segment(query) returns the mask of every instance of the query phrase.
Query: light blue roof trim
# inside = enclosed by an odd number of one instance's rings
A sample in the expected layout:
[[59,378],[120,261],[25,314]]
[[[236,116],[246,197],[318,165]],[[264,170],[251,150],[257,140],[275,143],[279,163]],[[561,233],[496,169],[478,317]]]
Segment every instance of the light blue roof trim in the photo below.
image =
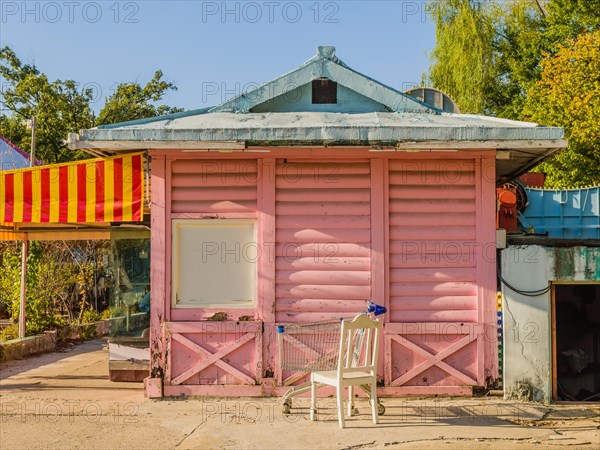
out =
[[394,112],[425,113],[440,113],[441,111],[417,100],[410,96],[385,85],[350,68],[335,56],[335,47],[327,46],[320,46],[316,55],[294,70],[286,74],[210,109],[209,112],[236,112],[247,113],[254,107],[311,82],[316,79],[326,77],[358,93],[384,105]]
[[481,116],[455,114],[381,113],[348,114],[320,112],[280,113],[250,113],[214,112],[214,113],[194,115],[173,120],[157,121],[147,124],[126,126],[109,129],[94,129],[82,130],[80,141],[111,141],[116,140],[139,141],[237,141],[312,141],[345,142],[354,141],[383,142],[460,140],[546,140],[562,139],[565,133],[561,128],[543,127],[536,124]]
[[97,126],[96,129],[112,129],[127,126],[142,125],[156,122],[161,121],[167,121],[192,116],[203,114],[207,112],[210,108],[204,108],[186,111],[158,116],[142,119],[140,119],[117,123]]

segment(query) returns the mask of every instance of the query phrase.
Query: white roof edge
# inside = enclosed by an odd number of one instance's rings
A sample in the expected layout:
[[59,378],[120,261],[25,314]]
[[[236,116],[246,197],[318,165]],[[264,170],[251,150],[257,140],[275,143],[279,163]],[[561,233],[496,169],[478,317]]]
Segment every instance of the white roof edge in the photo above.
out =
[[365,125],[361,126],[343,126],[321,125],[300,127],[290,123],[289,125],[273,127],[219,128],[138,128],[90,129],[82,131],[81,140],[111,141],[115,140],[138,141],[254,141],[275,142],[279,141],[290,142],[367,142],[371,143],[386,142],[400,142],[413,141],[417,142],[436,141],[517,141],[562,140],[565,132],[560,128],[542,127],[500,127],[470,126],[415,126],[401,124],[394,126]]
[[451,116],[458,117],[466,119],[474,119],[490,121],[491,122],[502,123],[514,126],[515,125],[519,125],[525,127],[544,127],[544,126],[534,122],[529,122],[509,119],[492,116],[488,116],[476,114],[459,114],[445,112],[441,114],[444,116]]

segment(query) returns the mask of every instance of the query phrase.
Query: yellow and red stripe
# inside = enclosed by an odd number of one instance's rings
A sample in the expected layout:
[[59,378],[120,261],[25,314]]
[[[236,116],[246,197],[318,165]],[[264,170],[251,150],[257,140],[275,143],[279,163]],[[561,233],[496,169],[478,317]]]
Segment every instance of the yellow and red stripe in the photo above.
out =
[[115,157],[90,160],[10,171],[0,172],[0,222],[27,223],[43,223],[126,222],[143,220],[143,185],[144,181],[143,160],[143,152]]

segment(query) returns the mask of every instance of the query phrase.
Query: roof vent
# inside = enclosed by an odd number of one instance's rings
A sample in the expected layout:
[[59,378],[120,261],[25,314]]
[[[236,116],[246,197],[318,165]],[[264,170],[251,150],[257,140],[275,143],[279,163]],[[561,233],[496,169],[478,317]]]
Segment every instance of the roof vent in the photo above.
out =
[[425,87],[423,88],[417,88],[406,91],[406,94],[428,105],[439,109],[445,112],[460,114],[460,111],[455,101],[442,91],[434,88]]
[[337,82],[335,82],[326,78],[320,78],[312,81],[312,104],[337,104]]

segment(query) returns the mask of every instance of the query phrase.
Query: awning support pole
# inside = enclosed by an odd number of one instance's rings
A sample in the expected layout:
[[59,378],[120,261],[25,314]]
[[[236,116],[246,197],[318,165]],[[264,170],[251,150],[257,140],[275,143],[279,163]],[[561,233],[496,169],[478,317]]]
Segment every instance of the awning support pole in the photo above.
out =
[[25,312],[26,304],[26,285],[27,263],[27,259],[29,248],[29,241],[27,236],[25,236],[23,241],[22,250],[21,284],[20,288],[20,298],[19,321],[19,338],[24,338],[26,333],[26,316]]
[[[29,242],[27,234],[25,234],[22,246],[22,260],[21,275],[20,298],[19,321],[19,338],[24,338],[26,333],[26,284],[27,264],[27,260],[29,249]],[[35,167],[36,133],[36,119],[34,116],[27,124],[31,131],[31,145],[29,159],[30,157],[30,167]]]

